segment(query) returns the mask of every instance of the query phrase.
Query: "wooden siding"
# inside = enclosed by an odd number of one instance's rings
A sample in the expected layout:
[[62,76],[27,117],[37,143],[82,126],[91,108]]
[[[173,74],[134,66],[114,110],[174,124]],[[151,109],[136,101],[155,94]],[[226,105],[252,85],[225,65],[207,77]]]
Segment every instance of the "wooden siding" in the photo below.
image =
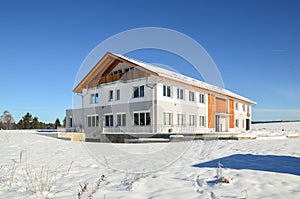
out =
[[217,98],[216,99],[216,112],[219,113],[227,113],[226,99],[225,101],[225,99]]
[[235,124],[234,125],[235,120],[234,115],[234,107],[235,109],[234,104],[234,100],[229,100],[229,112],[230,116],[229,121],[229,128],[234,128]]
[[210,94],[208,94],[208,128],[215,128],[215,96],[214,96]]

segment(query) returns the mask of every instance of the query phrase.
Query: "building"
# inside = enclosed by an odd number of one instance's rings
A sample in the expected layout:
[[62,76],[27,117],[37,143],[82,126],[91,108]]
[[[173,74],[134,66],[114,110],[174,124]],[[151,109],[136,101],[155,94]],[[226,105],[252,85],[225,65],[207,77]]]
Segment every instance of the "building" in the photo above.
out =
[[108,52],[102,58],[74,89],[73,92],[82,95],[82,108],[77,109],[66,110],[66,126],[69,131],[79,130],[84,132],[87,138],[98,138],[104,134],[149,134],[153,133],[158,134],[194,133],[221,132],[234,132],[249,131],[251,127],[251,107],[255,102],[226,90],[163,68],[132,59],[124,56]]

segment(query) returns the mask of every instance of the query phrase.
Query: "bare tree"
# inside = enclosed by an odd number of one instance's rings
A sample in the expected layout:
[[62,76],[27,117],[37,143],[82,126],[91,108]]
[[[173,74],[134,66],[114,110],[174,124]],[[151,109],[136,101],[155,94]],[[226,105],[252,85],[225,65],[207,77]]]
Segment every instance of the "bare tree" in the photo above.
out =
[[10,112],[6,110],[5,112],[4,110],[2,117],[1,115],[2,119],[3,127],[7,130],[13,129],[12,128],[13,123],[14,125],[14,120],[13,116],[9,113]]

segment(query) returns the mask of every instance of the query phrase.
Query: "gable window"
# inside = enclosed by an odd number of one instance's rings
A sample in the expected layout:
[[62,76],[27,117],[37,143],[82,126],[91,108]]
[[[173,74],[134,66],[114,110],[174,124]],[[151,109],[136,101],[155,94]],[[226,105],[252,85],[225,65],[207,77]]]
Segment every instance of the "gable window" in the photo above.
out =
[[134,96],[133,97],[135,98],[144,97],[144,84],[143,86],[135,87],[134,88]]
[[170,97],[171,97],[171,90],[170,86],[163,85],[163,96]]
[[98,93],[93,93],[95,94],[91,94],[91,104],[94,104],[99,102],[99,100]]
[[183,100],[183,89],[177,88],[177,99],[179,99]]
[[151,121],[150,114],[150,112],[135,112],[134,115],[134,125],[144,126],[146,125],[150,125]]
[[204,104],[205,104],[205,94],[201,93],[199,95],[199,103]]
[[171,125],[172,123],[172,113],[170,112],[165,112],[163,113],[164,125]]
[[195,99],[195,95],[194,92],[190,91],[189,92],[189,101],[193,101],[194,103]]
[[178,113],[177,116],[177,125],[179,126],[183,126],[184,116],[182,113]]
[[195,115],[189,115],[189,126],[194,126],[195,124]]
[[117,89],[116,92],[116,100],[120,100],[120,89]]
[[88,127],[98,127],[99,125],[99,116],[97,115],[93,115],[91,116],[87,116],[87,119]]
[[199,116],[199,126],[204,127],[206,126],[206,121],[205,116]]
[[110,90],[109,93],[109,101],[113,101],[113,90]]
[[117,114],[117,126],[126,126],[126,114],[125,113],[123,114]]
[[105,115],[105,122],[104,126],[107,127],[113,127],[113,120],[114,122],[113,115],[111,114],[109,115]]

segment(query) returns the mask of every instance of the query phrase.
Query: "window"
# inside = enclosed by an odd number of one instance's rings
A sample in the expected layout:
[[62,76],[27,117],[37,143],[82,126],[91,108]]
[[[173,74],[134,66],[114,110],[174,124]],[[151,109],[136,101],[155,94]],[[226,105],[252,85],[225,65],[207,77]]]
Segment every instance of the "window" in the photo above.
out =
[[248,104],[247,108],[247,112],[250,113],[250,106]]
[[236,102],[235,107],[236,110],[239,110],[239,103]]
[[194,92],[190,91],[189,92],[189,101],[195,101],[195,97]]
[[163,85],[163,96],[170,97],[171,97],[171,90],[170,86]]
[[151,121],[150,117],[150,113],[148,112],[141,112],[137,113],[134,113],[134,124],[137,125],[141,126],[150,125]]
[[138,87],[134,87],[134,98],[144,97],[144,86],[140,86]]
[[183,123],[184,119],[183,114],[179,113],[177,115],[177,125],[179,126],[183,126]]
[[69,121],[69,127],[73,127],[73,121],[72,116],[70,116]]
[[92,116],[87,116],[88,127],[98,127],[99,125],[99,116],[98,115],[94,115]]
[[242,105],[243,111],[244,113],[246,110],[246,105],[244,104]]
[[126,126],[126,114],[117,114],[117,126]]
[[238,129],[239,125],[239,120],[237,118],[235,121],[235,127],[237,127]]
[[195,124],[195,115],[189,115],[189,126],[194,126]]
[[120,100],[120,89],[117,89],[116,92],[116,100]]
[[242,128],[244,128],[244,120],[242,120]]
[[204,104],[205,104],[205,94],[200,93],[199,96],[199,103]]
[[109,93],[109,101],[112,101],[113,99],[113,90],[110,90]]
[[172,113],[170,112],[164,112],[163,115],[164,125],[171,125],[172,123]]
[[105,125],[103,126],[108,127],[113,127],[113,123],[114,119],[113,120],[113,115],[105,115]]
[[204,127],[206,126],[206,121],[205,116],[200,116],[199,119],[199,126]]
[[91,94],[91,104],[94,104],[99,102],[98,93],[94,93],[96,94]]
[[181,89],[177,88],[177,99],[182,99],[183,101],[183,89]]

